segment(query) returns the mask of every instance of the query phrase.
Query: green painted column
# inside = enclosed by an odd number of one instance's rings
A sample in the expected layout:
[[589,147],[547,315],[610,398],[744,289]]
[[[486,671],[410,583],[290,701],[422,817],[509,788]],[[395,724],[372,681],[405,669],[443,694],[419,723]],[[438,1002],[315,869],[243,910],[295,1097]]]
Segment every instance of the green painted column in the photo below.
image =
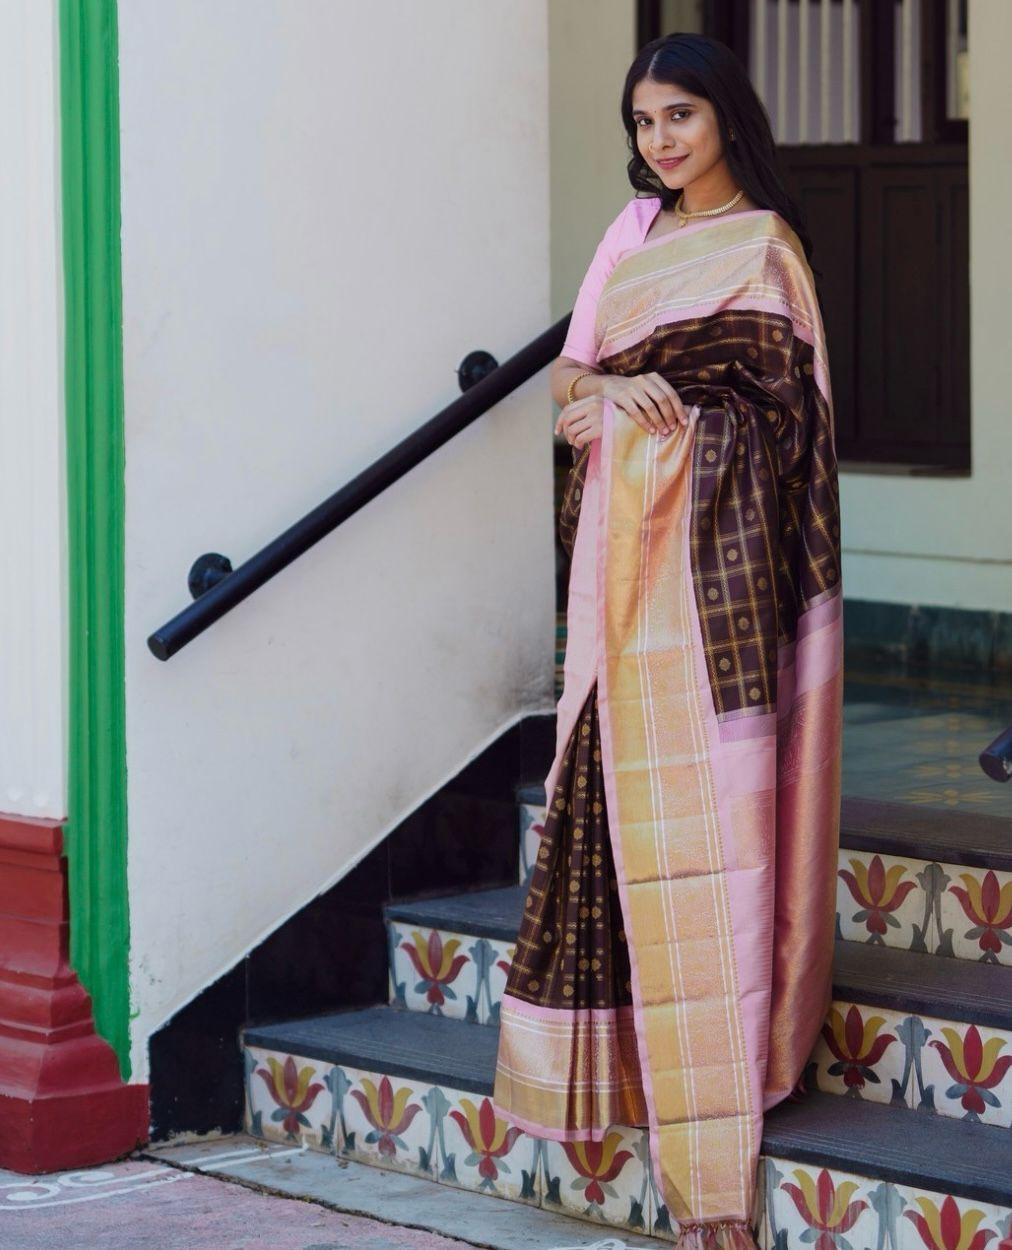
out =
[[93,998],[96,1028],[116,1048],[124,1080],[129,1076],[129,941],[124,660],[124,457],[117,10],[115,0],[60,0],[60,95],[64,281],[69,573],[69,680],[68,843],[72,965]]

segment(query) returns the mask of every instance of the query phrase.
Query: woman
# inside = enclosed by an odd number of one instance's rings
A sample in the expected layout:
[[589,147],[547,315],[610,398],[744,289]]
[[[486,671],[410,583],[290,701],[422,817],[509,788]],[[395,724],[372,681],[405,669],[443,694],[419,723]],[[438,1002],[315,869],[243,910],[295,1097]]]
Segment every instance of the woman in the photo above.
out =
[[740,63],[723,43],[680,33],[647,44],[629,68],[622,101],[635,195],[607,229],[579,293],[562,356],[553,365],[552,388],[574,456],[560,524],[571,562],[566,660],[541,843],[503,1002],[494,1102],[500,1115],[549,1140],[601,1140],[609,1124],[648,1125],[653,1177],[684,1250],[752,1248],[763,1112],[795,1091],[831,1000],[842,712],[840,529],[831,395],[822,323],[803,222],[780,181],[768,118]]

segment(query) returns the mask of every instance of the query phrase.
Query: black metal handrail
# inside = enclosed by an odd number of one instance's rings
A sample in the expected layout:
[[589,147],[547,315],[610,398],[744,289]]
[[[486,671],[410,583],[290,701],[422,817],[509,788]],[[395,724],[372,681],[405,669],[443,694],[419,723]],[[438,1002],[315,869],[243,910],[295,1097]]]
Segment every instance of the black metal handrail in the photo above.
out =
[[996,737],[980,754],[978,758],[981,767],[991,779],[1001,782],[1008,782],[1012,775],[1012,727],[1009,727]]
[[[191,570],[188,582],[195,601],[155,631],[147,639],[148,648],[159,660],[167,660],[395,482],[556,358],[564,342],[571,314],[567,315],[499,366],[487,353],[479,358],[477,372],[467,372],[467,360],[459,372],[465,392],[233,571],[227,558],[213,553],[198,558]],[[485,361],[492,366],[484,372]]]

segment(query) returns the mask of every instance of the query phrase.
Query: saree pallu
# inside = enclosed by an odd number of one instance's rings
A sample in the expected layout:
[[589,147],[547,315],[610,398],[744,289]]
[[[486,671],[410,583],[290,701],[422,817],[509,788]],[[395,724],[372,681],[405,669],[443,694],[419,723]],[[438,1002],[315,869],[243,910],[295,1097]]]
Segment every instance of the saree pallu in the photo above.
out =
[[831,391],[820,309],[802,245],[786,221],[773,211],[756,210],[687,226],[623,253],[601,291],[596,324],[599,369],[628,375],[657,371],[671,383],[689,411],[689,423],[665,437],[648,434],[610,400],[603,403],[603,434],[576,455],[562,516],[571,544],[567,647],[542,842],[503,1002],[494,1104],[500,1115],[550,1140],[601,1142],[609,1123],[647,1124],[655,1182],[686,1250],[750,1248],[763,1113],[795,1090],[831,1002],[842,731],[842,638],[839,505]]

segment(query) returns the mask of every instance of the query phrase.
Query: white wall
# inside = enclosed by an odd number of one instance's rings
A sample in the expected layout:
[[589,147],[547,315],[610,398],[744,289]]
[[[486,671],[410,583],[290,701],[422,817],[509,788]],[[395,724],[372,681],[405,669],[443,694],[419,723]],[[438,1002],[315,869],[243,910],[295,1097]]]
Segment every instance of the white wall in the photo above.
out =
[[152,659],[146,635],[186,604],[185,574],[198,553],[217,549],[239,563],[459,394],[454,370],[469,349],[486,347],[502,361],[549,324],[547,17],[543,0],[468,6],[437,0],[366,5],[316,0],[131,0],[120,8],[127,543],[126,596],[129,841],[135,1079],[145,1078],[147,1036],[291,913],[335,880],[403,818],[521,715],[554,709],[554,577],[550,398],[542,373],[168,663]]
[[60,245],[57,32],[53,0],[5,0],[0,6],[0,343],[0,453],[4,469],[0,507],[0,812],[63,819],[66,815],[65,781],[67,660],[66,617],[66,526],[64,456],[62,269]]
[[619,109],[624,80],[635,51],[636,14],[633,0],[548,0],[550,55],[551,245],[553,321],[570,311],[582,280],[604,230],[633,193],[625,171],[627,144]]
[[971,476],[959,479],[891,477],[847,472],[841,478],[843,581],[847,597],[1012,612],[1012,493],[1008,486],[1012,457],[1012,358],[1008,305],[1012,284],[1012,250],[1007,229],[1012,201],[1012,163],[1002,155],[1008,153],[1007,119],[1010,102],[1007,68],[1012,52],[1012,6],[1005,0],[974,0],[969,6],[970,121],[969,126],[971,391]]

